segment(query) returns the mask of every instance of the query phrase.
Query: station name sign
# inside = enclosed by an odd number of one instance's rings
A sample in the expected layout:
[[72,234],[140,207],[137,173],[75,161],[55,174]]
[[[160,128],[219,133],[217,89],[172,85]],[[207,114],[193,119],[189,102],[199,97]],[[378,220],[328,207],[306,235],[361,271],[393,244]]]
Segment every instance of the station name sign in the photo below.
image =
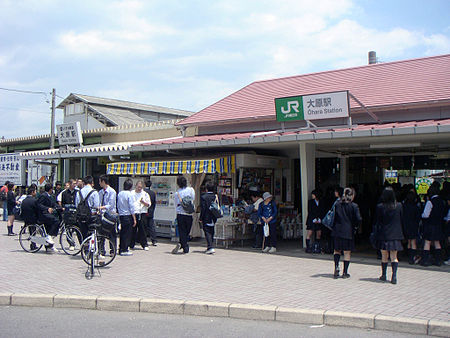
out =
[[82,143],[82,135],[80,123],[79,121],[76,122],[57,125],[57,129],[58,141],[60,145],[74,145],[72,144],[81,145]]
[[279,98],[275,98],[275,104],[277,121],[282,122],[288,121],[307,120],[330,119],[334,118],[349,117],[349,110],[348,91],[342,91],[340,92],[334,92],[310,95]]

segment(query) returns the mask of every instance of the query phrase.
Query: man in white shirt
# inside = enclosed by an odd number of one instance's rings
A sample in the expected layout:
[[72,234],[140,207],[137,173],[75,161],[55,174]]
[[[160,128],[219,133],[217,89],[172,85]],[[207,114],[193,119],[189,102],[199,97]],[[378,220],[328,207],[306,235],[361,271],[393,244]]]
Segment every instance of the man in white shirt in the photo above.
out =
[[150,197],[148,193],[143,190],[143,182],[141,181],[136,182],[135,190],[131,193],[135,200],[134,205],[135,207],[136,225],[133,229],[132,234],[130,245],[130,249],[133,249],[137,240],[140,244],[145,251],[149,251],[147,239],[146,227],[148,207],[151,205]]
[[182,247],[184,255],[185,254],[189,253],[189,243],[188,245],[189,234],[191,230],[193,220],[192,213],[190,213],[183,207],[182,202],[185,197],[190,197],[191,201],[195,201],[195,192],[193,188],[187,186],[187,181],[185,177],[181,175],[177,177],[177,184],[179,188],[176,193],[174,198],[176,207],[177,218],[177,222],[179,235],[179,242],[175,248],[172,251],[173,254],[177,254]]
[[[84,186],[81,190],[76,193],[75,200],[75,206],[78,207],[79,203],[87,198],[87,204],[91,210],[93,216],[98,212],[100,205],[99,195],[97,191],[93,189],[94,181],[93,176],[86,176],[83,180]],[[85,224],[79,223],[80,229],[84,238],[86,238],[88,233],[88,225],[90,224]]]

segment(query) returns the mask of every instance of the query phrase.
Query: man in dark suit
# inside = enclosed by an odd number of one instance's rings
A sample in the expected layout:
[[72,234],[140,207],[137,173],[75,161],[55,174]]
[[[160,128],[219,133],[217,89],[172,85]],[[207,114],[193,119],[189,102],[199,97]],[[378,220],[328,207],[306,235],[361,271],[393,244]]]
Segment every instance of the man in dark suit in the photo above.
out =
[[149,179],[146,183],[146,188],[143,190],[148,193],[150,197],[151,204],[148,209],[147,222],[148,233],[149,233],[151,241],[153,246],[157,246],[156,231],[154,221],[154,213],[156,205],[156,193],[151,189],[152,183]]
[[39,210],[39,221],[43,223],[45,227],[47,234],[47,243],[51,245],[45,248],[49,251],[58,252],[58,250],[53,246],[54,242],[52,236],[57,236],[59,224],[59,220],[53,213],[56,208],[56,200],[52,197],[53,189],[52,184],[47,183],[44,188],[44,193],[40,195],[37,201],[38,206]]
[[[39,209],[37,204],[36,193],[36,187],[30,187],[27,192],[27,197],[22,201],[21,206],[21,215],[23,219],[25,225],[34,225],[38,223],[39,213]],[[33,250],[36,248],[36,244],[32,242],[30,245],[30,249]],[[34,232],[35,228],[34,226],[30,226],[30,233]]]

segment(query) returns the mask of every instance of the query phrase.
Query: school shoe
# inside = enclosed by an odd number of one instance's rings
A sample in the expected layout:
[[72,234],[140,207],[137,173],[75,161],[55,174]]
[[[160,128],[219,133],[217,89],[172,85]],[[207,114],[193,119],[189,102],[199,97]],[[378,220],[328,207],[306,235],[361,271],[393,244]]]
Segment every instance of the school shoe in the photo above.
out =
[[450,257],[449,259],[443,262],[443,264],[448,265],[450,265]]
[[206,249],[205,254],[214,254],[215,253],[215,249],[213,248],[211,248],[207,250]]
[[313,248],[314,246],[313,253],[318,254],[322,253],[321,252],[321,248],[319,243],[314,243]]
[[272,248],[270,247],[266,247],[261,251],[264,253],[270,252],[268,251]]
[[51,245],[54,245],[55,244],[53,238],[49,235],[48,234],[45,238],[47,243]]
[[53,246],[49,247],[46,247],[46,252],[49,253],[57,253],[59,252],[57,248]]
[[157,242],[152,242],[152,244],[151,245],[156,247],[157,246]]
[[177,243],[175,247],[171,252],[173,254],[177,254],[178,252],[181,248],[181,244],[179,243]]
[[70,251],[74,251],[75,249],[75,247],[74,246],[70,246],[68,250]]
[[277,251],[278,250],[274,247],[271,247],[269,251],[267,252],[270,253],[276,253]]
[[335,268],[333,276],[334,279],[338,279],[339,278],[340,270],[338,266],[335,266]]
[[134,254],[130,251],[123,251],[125,252],[121,252],[120,255],[121,256],[131,256]]
[[350,278],[350,274],[346,273],[343,273],[342,276],[343,279],[346,279]]
[[149,251],[149,247],[147,246],[142,249],[145,251]]

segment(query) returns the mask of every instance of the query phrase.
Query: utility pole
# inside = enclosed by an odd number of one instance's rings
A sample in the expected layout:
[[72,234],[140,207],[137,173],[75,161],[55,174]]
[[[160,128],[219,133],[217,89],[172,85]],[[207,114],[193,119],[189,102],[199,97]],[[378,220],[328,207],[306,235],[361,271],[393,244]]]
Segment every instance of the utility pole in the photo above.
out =
[[52,93],[52,98],[51,117],[51,130],[50,145],[50,149],[54,149],[55,145],[55,101],[56,93],[55,88],[53,88]]

